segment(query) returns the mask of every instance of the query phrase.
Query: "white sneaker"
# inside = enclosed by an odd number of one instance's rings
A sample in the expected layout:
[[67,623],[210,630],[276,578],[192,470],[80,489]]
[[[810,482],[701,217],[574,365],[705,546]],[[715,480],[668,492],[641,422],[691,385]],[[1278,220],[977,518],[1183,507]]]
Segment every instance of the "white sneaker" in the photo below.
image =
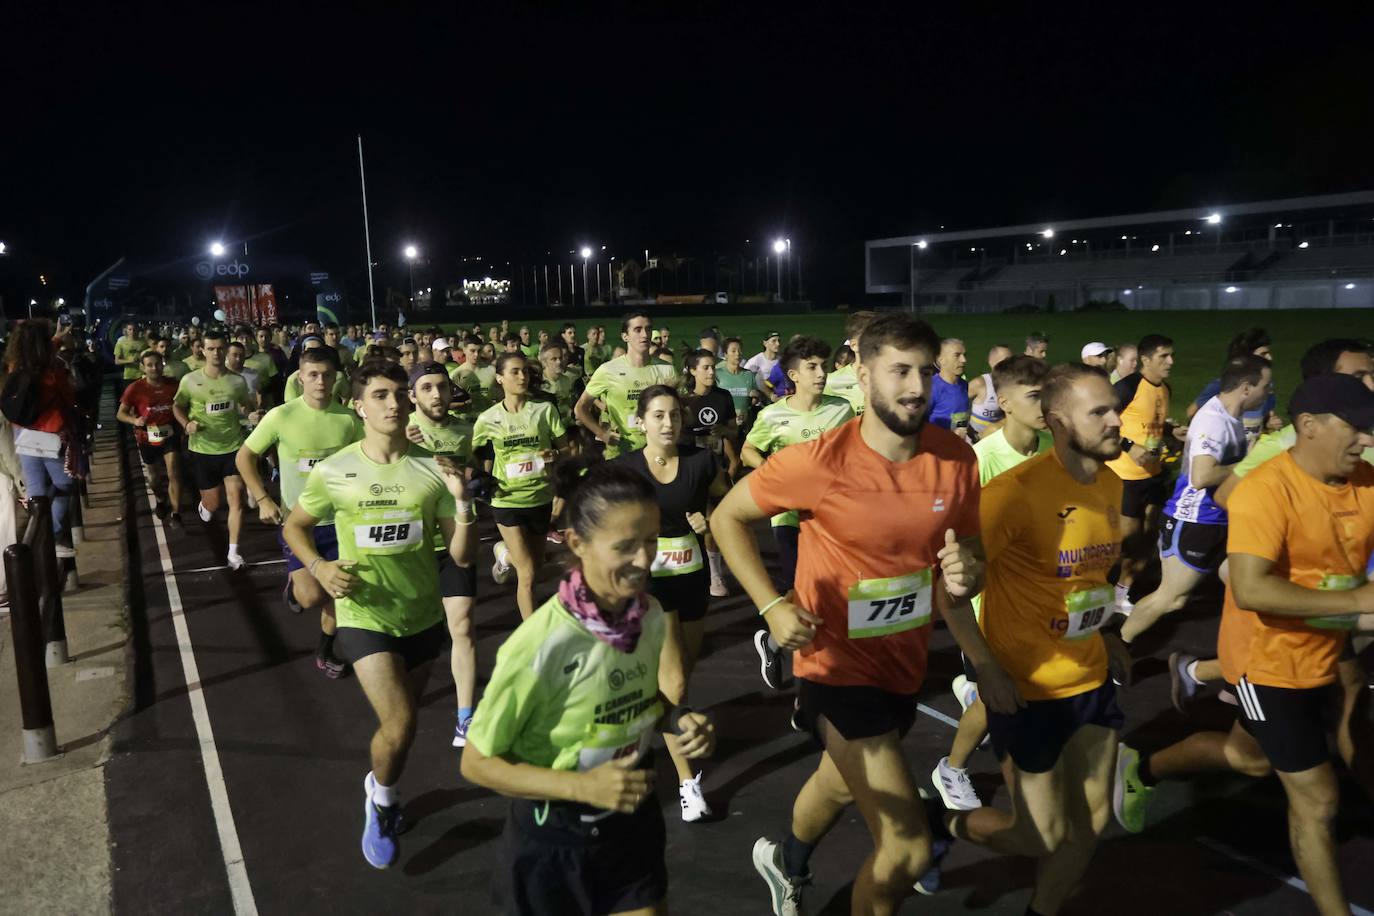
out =
[[720,577],[712,577],[710,585],[710,596],[718,598],[728,597],[729,591],[724,579]]
[[701,786],[701,781],[704,774],[698,773],[694,778],[680,782],[679,790],[682,819],[688,823],[696,822],[705,816],[710,816],[711,810],[702,793]]
[[965,711],[976,702],[978,696],[976,683],[970,683],[966,675],[960,674],[953,679],[951,686],[952,691],[961,707],[961,711]]
[[76,557],[76,553],[73,547],[66,546],[61,544],[54,545],[55,555],[58,559],[70,559]]
[[960,769],[949,766],[948,757],[943,757],[932,772],[932,781],[947,808],[953,810],[970,810],[983,807],[970,780],[966,769]]
[[209,523],[212,519],[212,515],[203,505],[203,503],[198,503],[197,510],[199,516],[204,523]]
[[806,911],[803,901],[803,890],[812,880],[810,874],[800,878],[789,878],[784,874],[781,845],[761,837],[755,843],[752,852],[753,865],[768,885],[770,895],[771,911],[775,916],[805,916]]
[[228,554],[226,560],[229,569],[235,571],[239,570],[244,566],[246,562],[242,556],[238,554]]
[[495,583],[501,585],[508,584],[515,576],[514,571],[508,560],[509,550],[503,541],[497,541],[493,549],[494,561],[491,572]]

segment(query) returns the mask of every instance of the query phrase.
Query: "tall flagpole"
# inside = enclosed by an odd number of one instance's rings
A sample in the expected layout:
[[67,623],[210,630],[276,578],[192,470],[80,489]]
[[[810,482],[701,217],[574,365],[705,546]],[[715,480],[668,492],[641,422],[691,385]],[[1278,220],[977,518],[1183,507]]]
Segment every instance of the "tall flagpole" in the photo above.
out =
[[370,233],[368,225],[366,188],[361,135],[357,135],[360,176],[362,195],[363,215],[367,261],[367,271],[369,287],[369,296],[371,312],[371,326],[374,330],[377,326],[376,316],[375,297],[373,283],[371,253],[370,250]]

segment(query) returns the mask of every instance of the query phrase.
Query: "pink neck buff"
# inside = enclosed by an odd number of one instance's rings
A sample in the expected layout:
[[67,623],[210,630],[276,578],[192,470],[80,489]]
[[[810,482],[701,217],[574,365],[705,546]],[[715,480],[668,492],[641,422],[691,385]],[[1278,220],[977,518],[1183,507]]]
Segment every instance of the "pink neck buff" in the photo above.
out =
[[592,635],[619,651],[628,653],[634,651],[641,633],[643,618],[648,608],[648,600],[646,592],[637,594],[617,621],[611,622],[606,620],[586,584],[581,569],[573,569],[563,577],[558,590],[559,600],[567,609]]

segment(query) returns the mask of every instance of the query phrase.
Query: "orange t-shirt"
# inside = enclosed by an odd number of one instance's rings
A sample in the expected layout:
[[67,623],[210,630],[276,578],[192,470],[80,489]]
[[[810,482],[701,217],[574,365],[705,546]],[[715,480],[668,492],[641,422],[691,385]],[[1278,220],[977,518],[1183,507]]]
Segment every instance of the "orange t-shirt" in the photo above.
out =
[[[1310,589],[1351,586],[1364,581],[1374,542],[1374,468],[1361,461],[1345,485],[1330,486],[1308,475],[1287,451],[1248,473],[1236,488],[1227,504],[1229,519],[1227,552],[1259,556],[1272,561],[1271,573]],[[1217,648],[1225,679],[1233,685],[1243,676],[1256,685],[1301,689],[1321,686],[1337,680],[1337,664],[1348,630],[1316,627],[1309,620],[1265,614],[1239,608],[1229,587],[1226,592]]]
[[797,603],[823,619],[812,642],[794,655],[794,674],[814,682],[839,686],[873,686],[895,694],[915,694],[923,684],[935,588],[939,588],[937,552],[943,547],[945,531],[951,528],[960,539],[978,534],[979,479],[974,451],[954,433],[926,423],[920,435],[920,452],[902,464],[888,461],[862,441],[859,417],[815,439],[783,449],[747,478],[752,497],[762,512],[771,515],[790,509],[797,510],[801,521],[796,581]]
[[1098,630],[1114,610],[1114,591],[1106,576],[1120,554],[1120,510],[1123,482],[1110,470],[1102,469],[1092,484],[1080,484],[1065,470],[1056,452],[1051,449],[990,480],[983,490],[980,516],[987,568],[980,623],[994,656],[1027,700],[1051,700],[1073,696],[1102,686],[1108,674],[1106,650]]
[[[1169,405],[1169,390],[1165,384],[1153,384],[1137,372],[1119,381],[1114,387],[1120,402],[1121,436],[1145,448],[1154,449],[1162,446],[1165,426]],[[1124,452],[1117,458],[1107,464],[1122,480],[1145,480],[1153,476]]]

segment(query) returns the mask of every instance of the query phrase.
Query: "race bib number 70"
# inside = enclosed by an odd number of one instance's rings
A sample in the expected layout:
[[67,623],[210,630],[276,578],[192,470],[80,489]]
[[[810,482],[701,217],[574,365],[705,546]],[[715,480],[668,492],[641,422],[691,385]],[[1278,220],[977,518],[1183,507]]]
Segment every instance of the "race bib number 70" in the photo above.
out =
[[848,614],[848,637],[852,639],[884,636],[920,627],[930,622],[932,605],[932,572],[928,569],[919,572],[897,577],[861,580],[849,589]]

